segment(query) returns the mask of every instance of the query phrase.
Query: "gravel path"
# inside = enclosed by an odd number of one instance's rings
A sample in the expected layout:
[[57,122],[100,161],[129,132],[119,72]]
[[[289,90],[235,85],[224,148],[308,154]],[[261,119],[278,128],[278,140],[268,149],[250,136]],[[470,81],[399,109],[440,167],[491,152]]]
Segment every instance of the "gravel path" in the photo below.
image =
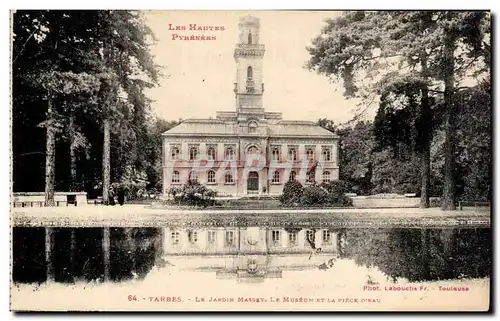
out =
[[106,206],[97,206],[91,205],[82,207],[11,208],[11,226],[92,227],[155,227],[180,226],[293,226],[372,227],[490,227],[490,211],[486,209],[465,208],[461,211],[442,211],[438,208],[421,209],[417,208],[361,209],[357,208],[288,210],[284,209],[262,210],[197,210],[154,208],[142,205]]

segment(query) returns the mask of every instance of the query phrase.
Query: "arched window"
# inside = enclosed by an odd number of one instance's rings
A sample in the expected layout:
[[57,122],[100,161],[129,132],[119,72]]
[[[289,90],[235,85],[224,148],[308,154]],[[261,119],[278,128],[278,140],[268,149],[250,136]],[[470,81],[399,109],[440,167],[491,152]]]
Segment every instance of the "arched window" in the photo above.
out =
[[288,151],[288,159],[291,161],[297,161],[298,159],[297,155],[297,151],[296,148],[289,148]]
[[180,181],[180,175],[179,171],[173,171],[172,178],[172,183],[179,183]]
[[215,172],[213,170],[209,170],[207,173],[208,178],[207,181],[210,185],[211,184],[215,183]]
[[214,147],[210,146],[207,150],[207,153],[208,159],[215,160],[216,160],[216,151]]
[[308,180],[307,178],[308,183],[314,183],[315,181],[315,170],[311,170],[308,174]]
[[331,178],[331,173],[329,171],[325,171],[324,170],[322,179],[323,183],[327,183],[330,182]]
[[329,148],[325,148],[324,150],[323,148],[323,161],[329,162],[330,160],[331,162],[331,150]]
[[280,148],[278,147],[273,147],[271,154],[272,158],[272,160],[279,160],[280,158]]
[[253,160],[258,159],[259,151],[258,147],[252,146],[247,149],[247,153],[246,157],[247,159],[251,159]]
[[233,175],[231,171],[226,171],[225,176],[225,183],[229,184],[234,182],[233,177]]
[[225,159],[228,160],[233,160],[235,157],[235,152],[233,147],[230,146],[225,149]]
[[247,71],[247,78],[248,80],[252,80],[253,76],[253,71],[251,66],[248,66]]
[[306,150],[307,159],[309,160],[313,160],[314,158],[314,150],[311,148],[310,148]]
[[196,171],[191,171],[189,175],[189,178],[190,182],[197,182],[198,178],[198,175]]
[[252,36],[251,32],[249,32],[248,37],[248,44],[252,44]]
[[248,126],[249,132],[250,133],[255,133],[256,131],[258,126],[256,122],[252,121],[253,122],[250,122]]
[[292,181],[296,179],[296,173],[295,171],[291,171],[289,175],[289,180]]
[[273,174],[272,181],[274,183],[279,183],[280,181],[280,173],[277,169],[276,172],[275,170]]
[[258,150],[257,147],[253,146],[252,145],[249,149],[248,147],[247,154],[250,155],[256,155],[258,154]]
[[189,151],[190,159],[191,160],[195,160],[198,154],[198,148],[196,147],[191,147]]
[[178,159],[179,159],[180,151],[181,150],[177,147],[172,147],[171,150],[171,159],[175,160]]

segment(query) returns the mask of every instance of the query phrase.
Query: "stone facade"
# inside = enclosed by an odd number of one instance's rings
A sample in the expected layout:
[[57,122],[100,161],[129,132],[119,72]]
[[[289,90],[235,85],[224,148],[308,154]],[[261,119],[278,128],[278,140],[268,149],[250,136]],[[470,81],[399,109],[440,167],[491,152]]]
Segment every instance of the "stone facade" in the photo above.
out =
[[240,35],[234,51],[234,56],[236,63],[236,80],[234,87],[236,111],[219,111],[214,119],[188,119],[163,134],[163,176],[164,196],[172,186],[182,185],[191,179],[212,187],[222,196],[241,196],[249,194],[265,194],[280,195],[284,185],[291,177],[305,184],[314,182],[319,183],[338,179],[338,137],[332,133],[309,121],[287,121],[282,119],[281,113],[264,111],[263,98],[264,91],[262,58],[265,52],[265,46],[259,43],[260,21],[254,17],[248,16],[239,20]]

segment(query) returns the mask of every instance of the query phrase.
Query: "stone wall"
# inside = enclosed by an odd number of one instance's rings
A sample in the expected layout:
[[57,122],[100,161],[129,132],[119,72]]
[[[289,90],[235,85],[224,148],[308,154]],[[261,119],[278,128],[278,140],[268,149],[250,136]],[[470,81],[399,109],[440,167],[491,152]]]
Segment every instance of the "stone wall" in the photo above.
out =
[[[23,192],[21,193],[13,193],[12,203],[14,207],[28,207],[43,206],[45,199],[45,194],[42,192]],[[78,207],[87,205],[87,192],[55,192],[54,197],[55,205],[58,206],[78,206]],[[72,195],[76,196],[75,197],[76,204],[68,204],[68,196]]]

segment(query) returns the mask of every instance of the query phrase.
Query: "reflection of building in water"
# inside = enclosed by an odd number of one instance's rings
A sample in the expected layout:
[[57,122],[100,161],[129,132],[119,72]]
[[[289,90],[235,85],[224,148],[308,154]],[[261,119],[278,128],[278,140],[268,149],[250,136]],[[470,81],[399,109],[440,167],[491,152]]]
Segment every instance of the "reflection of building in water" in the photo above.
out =
[[[318,264],[338,251],[338,233],[332,230],[324,229],[312,230],[308,229],[243,227],[223,227],[207,229],[171,228],[164,228],[163,250],[167,260],[181,269],[203,271],[215,271],[220,278],[230,278],[237,277],[241,280],[256,280],[273,277],[281,277],[282,270],[299,270],[317,268]],[[316,255],[321,257],[321,262],[315,259]],[[311,252],[316,253],[310,258]]]

